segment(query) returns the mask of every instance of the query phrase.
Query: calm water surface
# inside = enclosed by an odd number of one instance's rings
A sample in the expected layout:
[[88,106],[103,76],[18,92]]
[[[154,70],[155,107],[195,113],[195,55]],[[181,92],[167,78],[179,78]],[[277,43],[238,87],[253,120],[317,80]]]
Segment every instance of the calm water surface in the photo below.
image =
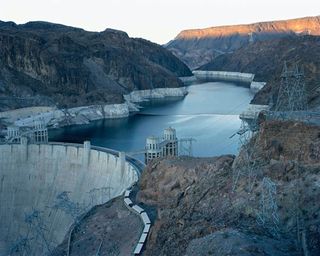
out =
[[239,129],[240,125],[239,114],[246,109],[253,96],[248,88],[237,86],[235,84],[218,82],[211,82],[207,83],[194,85],[188,87],[189,94],[184,99],[166,100],[158,100],[147,103],[139,114],[122,119],[106,120],[97,121],[86,125],[68,127],[50,131],[50,140],[81,143],[86,140],[90,140],[93,145],[102,146],[118,150],[129,152],[139,151],[144,148],[146,137],[152,135],[161,136],[164,129],[169,126],[174,127],[177,131],[177,137],[180,138],[192,137],[197,140],[194,144],[193,151],[195,156],[211,156],[225,154],[235,154],[238,150],[238,137],[228,138]]

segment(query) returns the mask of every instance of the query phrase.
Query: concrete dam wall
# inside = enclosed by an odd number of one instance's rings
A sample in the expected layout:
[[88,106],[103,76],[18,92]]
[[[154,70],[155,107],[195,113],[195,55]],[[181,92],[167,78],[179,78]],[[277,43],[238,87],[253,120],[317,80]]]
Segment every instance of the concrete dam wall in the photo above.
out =
[[231,72],[221,71],[193,71],[194,76],[199,80],[203,80],[207,81],[214,80],[233,81],[238,82],[251,83],[253,80],[255,75],[250,73]]
[[250,89],[253,93],[256,93],[263,88],[266,84],[265,82],[261,82],[253,81],[255,76],[254,74],[248,73],[233,72],[223,71],[205,71],[195,70],[197,71],[193,71],[193,76],[185,77],[179,77],[180,80],[186,85],[191,85],[196,83],[207,82],[215,81],[238,82],[243,83],[248,85]]
[[120,195],[129,187],[137,181],[139,173],[136,167],[125,160],[125,155],[106,150],[100,150],[92,149],[89,142],[83,145],[69,144],[46,144],[40,145],[21,143],[23,144],[0,145],[0,255],[45,255],[50,253],[57,244],[61,243],[73,223],[93,206],[104,203]]

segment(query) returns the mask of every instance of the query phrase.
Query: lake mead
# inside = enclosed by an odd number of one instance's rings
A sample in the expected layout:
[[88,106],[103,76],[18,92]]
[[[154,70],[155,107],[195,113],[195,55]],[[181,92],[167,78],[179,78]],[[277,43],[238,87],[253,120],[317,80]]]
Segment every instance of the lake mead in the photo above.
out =
[[154,100],[144,103],[140,112],[127,118],[117,119],[108,119],[96,121],[86,125],[75,126],[71,126],[50,131],[50,139],[57,141],[81,143],[86,140],[90,140],[93,145],[102,146],[126,152],[135,152],[143,149],[145,145],[145,138],[151,135],[161,136],[164,129],[170,126],[176,129],[178,138],[186,138],[191,137],[197,140],[193,145],[194,156],[212,156],[224,154],[236,154],[238,150],[238,136],[230,137],[239,129],[241,122],[238,115],[247,108],[253,96],[249,89],[232,83],[218,82],[210,82],[205,83],[192,85],[187,87],[188,91],[188,95],[184,98],[176,99]]

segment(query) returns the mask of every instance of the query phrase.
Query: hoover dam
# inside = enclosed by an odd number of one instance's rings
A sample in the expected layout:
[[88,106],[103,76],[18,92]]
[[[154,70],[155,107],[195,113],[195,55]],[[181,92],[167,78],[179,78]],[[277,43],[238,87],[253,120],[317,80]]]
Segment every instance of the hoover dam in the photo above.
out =
[[139,176],[139,168],[122,153],[103,148],[94,147],[88,142],[82,144],[55,143],[43,144],[28,144],[23,139],[20,144],[8,144],[0,145],[0,200],[1,204],[0,213],[0,255],[48,255],[65,238],[72,225],[91,208],[96,205],[102,204],[120,195],[137,181]]

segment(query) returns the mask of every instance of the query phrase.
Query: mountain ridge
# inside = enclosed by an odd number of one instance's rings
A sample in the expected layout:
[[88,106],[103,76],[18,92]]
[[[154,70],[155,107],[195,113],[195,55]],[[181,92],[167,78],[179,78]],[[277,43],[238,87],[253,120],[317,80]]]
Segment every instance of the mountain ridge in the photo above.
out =
[[[199,33],[199,35],[205,34],[206,30],[213,35],[221,35],[226,31],[230,33],[234,32],[239,33],[242,31],[239,29],[245,29],[244,33],[255,32],[262,32],[256,30],[259,28],[269,31],[271,27],[273,29],[279,27],[283,27],[283,25],[286,25],[286,29],[290,29],[298,32],[298,29],[305,29],[305,27],[301,27],[301,23],[297,25],[295,22],[307,21],[316,24],[320,23],[320,15],[316,16],[307,16],[307,17],[284,20],[267,21],[250,23],[247,24],[229,25],[214,26],[201,29],[187,29],[182,31],[177,35],[175,39],[184,38],[189,36],[194,36],[194,34]],[[315,33],[320,33],[319,29],[316,26]],[[306,28],[310,29],[310,25]]]
[[292,36],[270,41],[259,41],[241,48],[229,54],[220,55],[214,60],[199,68],[203,70],[216,70],[231,71],[255,74],[255,80],[267,82],[266,86],[256,94],[252,102],[255,104],[268,104],[271,96],[278,92],[281,79],[281,75],[284,63],[285,61],[290,66],[296,64],[304,70],[306,88],[310,107],[315,107],[320,106],[320,89],[318,81],[320,80],[320,54],[320,36],[304,36],[298,37]]
[[175,39],[169,42],[165,47],[184,62],[192,69],[197,68],[211,61],[221,54],[232,52],[253,42],[269,40],[295,35],[320,35],[320,16],[274,21],[270,21],[239,25],[233,25],[213,27],[202,29],[198,29],[184,30],[177,35]]
[[131,38],[124,32],[111,29],[107,29],[101,32],[89,32],[82,29],[40,21],[18,25],[13,22],[0,22],[0,96],[2,100],[0,104],[0,111],[24,107],[40,105],[56,105],[60,107],[71,107],[96,104],[110,104],[123,102],[123,95],[135,90],[184,86],[177,76],[186,76],[192,74],[186,65],[161,46],[143,39],[137,39]]

